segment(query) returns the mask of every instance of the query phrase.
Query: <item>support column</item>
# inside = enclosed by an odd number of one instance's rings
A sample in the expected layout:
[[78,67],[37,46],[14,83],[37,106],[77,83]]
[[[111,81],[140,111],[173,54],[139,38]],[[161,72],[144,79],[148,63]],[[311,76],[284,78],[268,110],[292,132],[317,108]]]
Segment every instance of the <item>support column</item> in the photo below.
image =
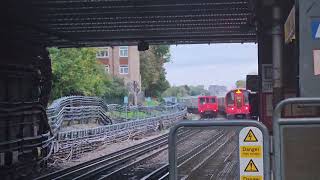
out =
[[259,103],[259,120],[265,124],[271,132],[272,127],[272,123],[273,101],[272,103],[273,95],[273,85],[272,62],[273,58],[272,29],[273,25],[272,8],[271,4],[266,4],[267,0],[263,5],[262,3],[257,10],[258,28],[258,34],[257,32],[258,38],[258,70],[260,79],[259,96],[260,96]]
[[[17,36],[13,36],[12,40],[2,42],[6,45],[3,50],[0,60],[0,127],[0,176],[3,179],[32,179],[31,176],[40,166],[38,165],[45,165],[46,157],[50,155],[51,145],[51,137],[50,128],[45,109],[48,103],[51,87],[51,72],[50,59],[47,50],[42,46],[37,46],[27,41],[21,40]],[[19,53],[15,52],[19,49]]]
[[273,72],[273,104],[274,106],[283,99],[282,95],[283,81],[282,77],[283,53],[283,25],[281,21],[281,9],[279,5],[275,5],[272,9],[273,24],[272,29],[272,52]]

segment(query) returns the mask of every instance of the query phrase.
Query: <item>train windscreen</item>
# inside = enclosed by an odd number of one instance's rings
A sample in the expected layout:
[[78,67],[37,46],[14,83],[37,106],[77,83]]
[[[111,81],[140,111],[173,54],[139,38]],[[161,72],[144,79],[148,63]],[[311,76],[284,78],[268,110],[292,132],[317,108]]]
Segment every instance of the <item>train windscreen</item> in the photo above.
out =
[[242,106],[242,96],[237,96],[236,99],[236,104],[237,108],[241,108]]
[[210,97],[208,102],[211,103],[215,103],[215,99],[216,98],[212,97],[211,98]]
[[234,92],[231,92],[227,94],[226,99],[227,102],[226,102],[228,106],[233,106],[234,104]]
[[206,100],[205,98],[200,98],[200,104],[205,104]]

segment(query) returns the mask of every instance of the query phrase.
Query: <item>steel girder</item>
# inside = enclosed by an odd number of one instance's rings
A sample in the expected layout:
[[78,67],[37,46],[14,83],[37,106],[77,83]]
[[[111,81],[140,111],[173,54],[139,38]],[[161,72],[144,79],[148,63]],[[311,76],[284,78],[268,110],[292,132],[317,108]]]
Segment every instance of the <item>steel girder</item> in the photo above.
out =
[[8,8],[6,12],[8,28],[8,32],[12,34],[12,37],[47,46],[69,47],[118,45],[123,44],[132,45],[137,44],[140,40],[154,44],[214,43],[233,42],[256,42],[256,37],[255,14],[254,10],[255,4],[250,0],[137,0],[33,0],[25,1],[13,0],[6,3]]

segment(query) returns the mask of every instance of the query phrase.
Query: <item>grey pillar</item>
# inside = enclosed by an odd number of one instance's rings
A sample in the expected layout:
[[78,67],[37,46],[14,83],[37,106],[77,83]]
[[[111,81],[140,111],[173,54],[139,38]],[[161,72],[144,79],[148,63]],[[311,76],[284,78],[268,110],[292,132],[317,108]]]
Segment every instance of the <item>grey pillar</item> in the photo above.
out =
[[273,100],[274,108],[276,104],[282,100],[282,90],[283,86],[282,73],[283,51],[283,41],[284,43],[283,36],[283,25],[281,21],[282,17],[281,16],[281,9],[279,5],[275,5],[272,9],[273,22],[272,33],[272,48],[273,76]]

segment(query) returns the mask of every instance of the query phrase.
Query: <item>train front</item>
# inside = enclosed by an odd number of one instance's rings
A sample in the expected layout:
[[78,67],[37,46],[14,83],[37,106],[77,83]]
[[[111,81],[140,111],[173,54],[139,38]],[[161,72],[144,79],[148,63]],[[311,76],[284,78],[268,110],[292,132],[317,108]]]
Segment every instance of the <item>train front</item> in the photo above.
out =
[[236,90],[232,90],[230,91],[226,94],[225,103],[226,108],[225,109],[226,115],[228,119],[237,118],[245,118],[249,119],[250,118],[250,114],[249,95],[249,91],[242,89],[238,89]]
[[198,98],[198,111],[201,117],[202,118],[207,117],[211,118],[213,117],[217,117],[218,111],[218,105],[217,98],[214,96],[201,96],[199,97]]

